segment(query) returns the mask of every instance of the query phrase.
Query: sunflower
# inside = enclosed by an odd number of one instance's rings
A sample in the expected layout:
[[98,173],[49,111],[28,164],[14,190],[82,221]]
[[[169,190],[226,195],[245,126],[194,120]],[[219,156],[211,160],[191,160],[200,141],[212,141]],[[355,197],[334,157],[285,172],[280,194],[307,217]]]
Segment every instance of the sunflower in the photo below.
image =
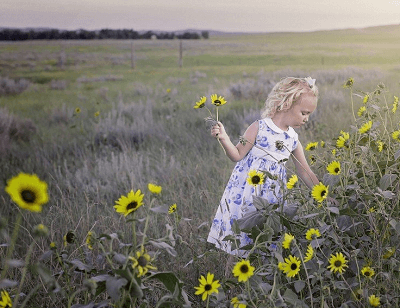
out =
[[95,233],[93,231],[89,231],[87,234],[85,244],[86,242],[86,246],[87,244],[88,249],[92,250],[93,248],[93,246],[95,242]]
[[369,95],[367,95],[369,94],[365,95],[363,99],[363,103],[366,104],[369,100]]
[[192,108],[197,109],[199,109],[204,107],[205,105],[205,103],[207,99],[205,96],[202,96],[199,101],[195,103],[196,105]]
[[12,302],[10,297],[7,291],[3,290],[2,292],[1,290],[1,294],[0,307],[3,308],[12,308]]
[[48,226],[46,226],[42,224],[38,224],[33,228],[33,232],[34,236],[41,237],[41,236],[46,237],[48,235],[49,231],[47,227]]
[[346,258],[344,257],[342,253],[336,253],[336,255],[331,254],[330,260],[329,261],[330,265],[328,266],[328,270],[329,268],[331,272],[338,272],[342,274],[345,270],[345,267],[348,267]]
[[400,141],[400,130],[399,130],[392,132],[392,133],[391,135],[394,140],[399,141]]
[[243,260],[238,262],[237,262],[232,271],[233,275],[238,277],[238,281],[241,282],[243,281],[244,282],[248,280],[254,273],[254,267],[249,264],[251,263],[247,260]]
[[345,88],[350,88],[352,87],[354,83],[354,79],[353,78],[349,78],[345,83],[343,86]]
[[307,151],[315,150],[317,148],[318,144],[318,142],[310,142],[312,143],[308,143],[305,149]]
[[391,248],[386,248],[386,251],[384,255],[383,254],[383,259],[387,259],[391,258],[394,254],[396,250],[396,248],[394,247],[389,247]]
[[366,107],[365,106],[361,106],[358,110],[357,115],[360,117],[363,115],[366,110]]
[[377,143],[378,151],[381,152],[383,151],[384,147],[384,143],[383,142],[379,140],[380,141],[375,142]]
[[342,131],[341,130],[341,134],[338,138],[336,142],[336,146],[339,148],[343,148],[344,147],[348,148],[348,141],[350,136],[349,133]]
[[169,207],[168,213],[171,214],[175,213],[177,209],[177,204],[175,203],[173,204]]
[[320,141],[320,145],[323,149],[325,146],[325,141]]
[[75,243],[76,239],[76,235],[74,231],[69,231],[64,235],[63,240],[64,238],[64,246],[68,246],[66,245],[71,244]]
[[141,194],[141,190],[137,190],[135,194],[132,189],[128,194],[127,196],[121,196],[114,206],[114,207],[118,213],[124,214],[124,216],[126,216],[131,213],[135,211],[141,206],[143,205],[143,200],[144,194]]
[[340,162],[336,161],[334,161],[330,163],[327,167],[328,168],[326,168],[329,173],[333,175],[339,175],[341,171],[341,167]]
[[304,235],[306,235],[306,239],[310,241],[319,237],[320,237],[320,231],[317,229],[312,228],[308,230],[307,230],[306,234]]
[[365,123],[360,127],[359,132],[361,134],[368,132],[371,128],[373,123],[372,121],[369,121]]
[[160,194],[162,190],[162,187],[151,183],[149,183],[148,186],[148,190],[152,193],[156,194]]
[[98,112],[97,110],[94,114],[94,117],[98,117],[100,114],[99,110]]
[[34,174],[32,175],[23,173],[19,173],[18,175],[8,180],[5,190],[10,196],[13,201],[20,207],[28,210],[32,212],[42,212],[42,205],[48,202],[47,183],[42,181]]
[[289,189],[293,189],[295,185],[298,181],[298,179],[297,174],[296,176],[295,174],[291,176],[286,185],[287,188]]
[[374,274],[375,276],[375,272],[374,269],[368,266],[364,267],[363,267],[361,271],[362,275],[363,275],[368,278],[371,278]]
[[141,250],[136,252],[136,258],[131,256],[129,256],[129,258],[132,262],[132,267],[133,269],[137,269],[138,271],[137,277],[140,277],[145,275],[148,271],[149,270],[154,270],[157,268],[153,266],[152,267],[151,263],[153,260],[145,251],[143,246]]
[[263,173],[256,170],[250,170],[248,174],[247,181],[249,184],[255,186],[260,185],[264,183],[264,175]]
[[304,262],[307,262],[311,260],[314,254],[314,251],[311,245],[309,243],[307,250],[305,258],[304,257]]
[[394,100],[393,104],[392,113],[395,113],[398,107],[399,102],[399,98],[395,96],[394,95]]
[[371,306],[376,307],[380,306],[380,297],[374,296],[376,295],[372,295],[368,297],[369,301],[369,302]]
[[213,94],[212,96],[211,94],[211,100],[212,104],[216,106],[220,106],[225,104],[228,102],[223,98],[225,97],[219,96],[218,98],[217,94]]
[[207,274],[207,279],[203,276],[201,276],[199,280],[200,284],[198,287],[193,287],[197,290],[194,295],[198,295],[202,294],[202,300],[205,301],[209,295],[213,294],[214,293],[218,293],[218,288],[220,287],[219,280],[213,280],[214,278],[214,274],[208,273]]
[[234,308],[246,308],[247,306],[248,305],[241,303],[243,302],[239,300],[238,297],[235,297],[230,300],[232,301],[230,301]]
[[324,184],[320,182],[320,183],[314,186],[312,190],[312,195],[313,197],[316,201],[321,202],[325,200],[327,198],[329,190],[328,192],[328,190],[329,186],[325,186]]
[[289,258],[285,258],[285,262],[279,262],[278,267],[281,270],[286,274],[287,274],[287,277],[293,277],[297,274],[299,273],[300,269],[301,262],[298,258],[291,255],[290,254]]
[[285,233],[283,242],[282,243],[282,247],[286,249],[289,249],[290,247],[290,243],[291,245],[292,239],[293,241],[295,237],[293,235],[286,233]]
[[81,113],[81,109],[78,107],[76,108],[75,109],[75,113],[77,114]]

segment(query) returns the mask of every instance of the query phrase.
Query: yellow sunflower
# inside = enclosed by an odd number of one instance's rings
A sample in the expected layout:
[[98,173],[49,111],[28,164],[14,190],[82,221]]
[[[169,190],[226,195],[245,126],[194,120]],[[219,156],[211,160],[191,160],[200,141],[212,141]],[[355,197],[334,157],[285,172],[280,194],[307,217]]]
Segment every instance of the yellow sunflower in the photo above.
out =
[[256,269],[252,266],[250,264],[249,260],[243,260],[236,263],[232,271],[233,275],[236,277],[238,277],[238,281],[241,282],[243,281],[244,282],[248,280],[254,273],[254,269]]
[[162,190],[162,187],[154,184],[153,183],[149,183],[148,186],[148,190],[152,193],[156,194],[160,194]]
[[86,242],[86,246],[87,244],[88,249],[92,250],[93,248],[93,246],[95,242],[95,233],[93,231],[89,231],[87,234],[85,244]]
[[359,133],[361,134],[366,133],[371,129],[373,122],[371,121],[369,121],[365,123],[359,128]]
[[311,260],[314,254],[314,250],[310,244],[309,243],[307,250],[306,255],[304,259],[304,262],[307,262]]
[[243,302],[238,299],[238,297],[235,297],[231,299],[231,304],[232,304],[234,308],[246,308],[247,306],[247,305],[243,303]]
[[48,202],[47,183],[42,181],[34,174],[32,175],[23,173],[19,173],[18,175],[8,180],[5,190],[10,196],[13,201],[20,207],[28,210],[32,212],[42,212],[42,205]]
[[330,260],[329,261],[330,265],[326,268],[330,269],[330,271],[335,273],[338,272],[342,274],[345,270],[346,267],[348,267],[346,258],[344,257],[342,253],[336,253],[336,255],[331,254]]
[[375,273],[374,269],[368,266],[364,267],[363,267],[361,271],[362,275],[368,278],[370,278],[375,275]]
[[199,280],[200,284],[198,287],[194,287],[197,291],[196,290],[195,295],[201,295],[202,293],[202,300],[205,301],[209,295],[220,292],[218,290],[219,286],[220,288],[219,280],[213,280],[214,278],[214,274],[208,273],[207,272],[207,277],[206,279],[203,275]]
[[325,141],[320,141],[320,145],[323,149],[325,146]]
[[316,149],[318,145],[318,142],[311,142],[307,144],[305,148],[306,151],[311,151]]
[[298,179],[297,174],[296,176],[295,174],[291,176],[286,185],[287,188],[289,189],[293,189],[295,185],[298,181]]
[[169,207],[168,213],[171,214],[175,213],[177,209],[177,204],[175,203],[173,204]]
[[339,148],[344,148],[342,147],[348,148],[348,141],[350,136],[349,133],[342,131],[341,130],[341,134],[338,138],[336,142],[336,146]]
[[383,151],[384,147],[384,143],[383,142],[379,140],[380,141],[375,142],[377,143],[378,151],[381,152]]
[[376,307],[380,306],[380,297],[374,296],[376,295],[372,295],[368,297],[369,301],[369,302],[371,306]]
[[310,228],[311,229],[307,230],[306,234],[304,235],[306,235],[306,239],[310,241],[319,237],[320,237],[320,231],[318,229]]
[[293,241],[295,237],[293,235],[286,233],[284,235],[284,239],[282,243],[282,247],[286,249],[289,249],[290,247],[291,242]]
[[391,135],[394,140],[399,141],[400,141],[400,130],[399,130],[392,132],[392,133]]
[[41,236],[46,237],[48,235],[49,231],[47,227],[48,226],[46,226],[42,224],[38,224],[33,228],[33,232],[34,236],[41,237]]
[[74,231],[68,231],[64,236],[63,238],[64,242],[64,246],[68,246],[66,245],[71,244],[75,243],[76,239],[76,235]]
[[10,297],[7,291],[3,290],[2,289],[1,294],[0,307],[3,308],[12,308],[12,302]]
[[333,175],[339,175],[341,171],[341,166],[340,162],[336,161],[332,161],[326,168],[329,173]]
[[150,270],[154,270],[157,268],[153,266],[152,267],[151,263],[154,259],[151,258],[150,255],[145,252],[144,247],[142,247],[141,250],[136,252],[136,257],[134,257],[130,256],[129,258],[132,262],[132,268],[137,270],[138,272],[137,277],[145,276],[149,269]]
[[349,78],[345,83],[343,86],[345,88],[350,88],[352,87],[354,83],[354,79],[353,78]]
[[207,99],[205,96],[202,96],[198,102],[196,102],[194,107],[192,108],[197,109],[199,109],[204,107],[205,105],[205,103]]
[[211,100],[212,104],[216,106],[220,106],[226,104],[227,102],[224,97],[220,96],[216,95],[218,94],[215,94],[211,95]]
[[395,96],[394,95],[394,100],[393,104],[392,113],[395,113],[398,107],[399,102],[399,98]]
[[383,254],[383,259],[388,259],[392,257],[396,251],[396,248],[394,247],[389,247],[391,248],[386,248],[386,251],[384,255]]
[[99,110],[98,112],[97,110],[94,114],[94,117],[98,117],[100,114]]
[[278,267],[281,270],[288,276],[286,277],[293,277],[297,274],[299,273],[300,269],[301,261],[296,257],[291,255],[287,258],[285,258],[285,262],[279,262]]
[[321,202],[325,200],[327,198],[329,190],[328,191],[329,186],[325,186],[324,184],[320,182],[320,183],[314,186],[312,190],[312,195],[315,200],[319,202]]
[[250,170],[248,174],[247,181],[249,184],[254,186],[261,185],[264,183],[264,175],[262,172],[255,170]]
[[365,95],[363,99],[363,103],[366,104],[369,100],[369,95],[367,95],[369,94]]
[[143,205],[143,199],[144,195],[143,193],[142,195],[140,190],[138,190],[134,193],[132,189],[128,194],[127,196],[121,196],[114,206],[114,207],[118,213],[124,214],[124,216],[126,216],[131,213],[135,211],[141,206]]
[[366,107],[365,106],[361,106],[358,110],[357,115],[360,117],[363,115],[366,110]]
[[76,108],[75,109],[75,113],[77,114],[81,113],[81,109],[78,107]]

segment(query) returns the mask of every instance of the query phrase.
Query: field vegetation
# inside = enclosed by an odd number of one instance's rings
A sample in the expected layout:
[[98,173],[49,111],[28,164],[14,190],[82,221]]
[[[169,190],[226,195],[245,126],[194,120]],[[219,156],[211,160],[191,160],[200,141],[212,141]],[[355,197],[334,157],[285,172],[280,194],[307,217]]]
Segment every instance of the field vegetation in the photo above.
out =
[[[304,33],[280,33],[212,36],[207,40],[183,41],[183,67],[178,66],[179,40],[125,40],[0,42],[0,289],[7,291],[15,307],[174,307],[339,307],[399,306],[398,257],[400,222],[398,207],[399,149],[399,111],[393,110],[400,93],[400,25]],[[315,77],[320,93],[319,104],[308,125],[298,131],[302,145],[318,142],[315,150],[305,152],[313,169],[329,192],[327,198],[315,198],[301,182],[287,193],[287,200],[294,208],[287,215],[260,201],[260,216],[240,223],[257,239],[257,248],[250,259],[255,272],[240,283],[232,271],[237,259],[225,273],[227,255],[208,246],[205,239],[233,165],[225,156],[217,141],[212,138],[204,120],[208,113],[192,108],[201,96],[221,95],[229,102],[219,108],[219,117],[235,144],[246,127],[259,118],[266,97],[275,83],[285,76]],[[21,173],[37,175],[47,186],[49,199],[40,213],[31,212],[18,206],[6,191],[11,179]],[[116,202],[138,191],[143,195],[142,206],[126,216],[116,211]],[[303,261],[308,247],[305,232],[313,228],[321,233],[309,242],[316,254],[307,266]],[[332,174],[326,166],[333,161],[339,162],[341,173]],[[284,262],[302,269],[289,277]],[[149,182],[163,188],[160,194],[149,186]],[[209,283],[212,293],[202,292]]]

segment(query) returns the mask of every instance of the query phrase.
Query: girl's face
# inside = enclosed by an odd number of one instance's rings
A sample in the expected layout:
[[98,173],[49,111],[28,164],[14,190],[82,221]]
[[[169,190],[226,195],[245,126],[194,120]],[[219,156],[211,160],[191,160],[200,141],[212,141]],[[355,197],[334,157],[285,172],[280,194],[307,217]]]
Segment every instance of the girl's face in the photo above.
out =
[[294,103],[292,107],[286,112],[285,119],[286,124],[294,128],[298,128],[307,122],[310,115],[316,109],[317,105],[317,101],[316,97],[312,94],[304,94],[298,102]]

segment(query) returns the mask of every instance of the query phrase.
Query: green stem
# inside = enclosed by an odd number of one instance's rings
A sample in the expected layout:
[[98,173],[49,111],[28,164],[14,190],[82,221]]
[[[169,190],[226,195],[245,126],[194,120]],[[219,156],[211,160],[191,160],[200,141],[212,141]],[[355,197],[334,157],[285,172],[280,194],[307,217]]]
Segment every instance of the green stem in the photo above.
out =
[[351,87],[350,89],[350,96],[351,100],[352,110],[354,121],[355,122],[357,122],[355,115],[354,108],[353,93],[353,91]]
[[3,271],[2,271],[0,280],[4,279],[7,273],[8,267],[9,267],[8,262],[11,258],[12,254],[14,250],[16,241],[18,236],[20,225],[21,227],[22,216],[23,215],[19,212],[17,216],[13,232],[12,234],[10,246],[8,250],[7,249],[7,254],[5,259]]
[[25,298],[20,307],[18,308],[22,308],[25,307],[25,306],[33,294],[37,293],[35,292],[42,286],[39,284],[37,284],[28,294]]
[[72,302],[76,295],[81,292],[85,290],[86,290],[86,288],[83,288],[76,290],[71,296],[68,300],[68,308],[71,308]]
[[35,242],[32,242],[29,247],[27,254],[25,258],[25,262],[24,267],[22,272],[22,276],[20,281],[16,296],[13,303],[13,306],[16,307],[18,306],[18,302],[20,294],[21,294],[22,286],[24,282],[29,264],[30,258],[32,254],[33,248],[35,244]]

